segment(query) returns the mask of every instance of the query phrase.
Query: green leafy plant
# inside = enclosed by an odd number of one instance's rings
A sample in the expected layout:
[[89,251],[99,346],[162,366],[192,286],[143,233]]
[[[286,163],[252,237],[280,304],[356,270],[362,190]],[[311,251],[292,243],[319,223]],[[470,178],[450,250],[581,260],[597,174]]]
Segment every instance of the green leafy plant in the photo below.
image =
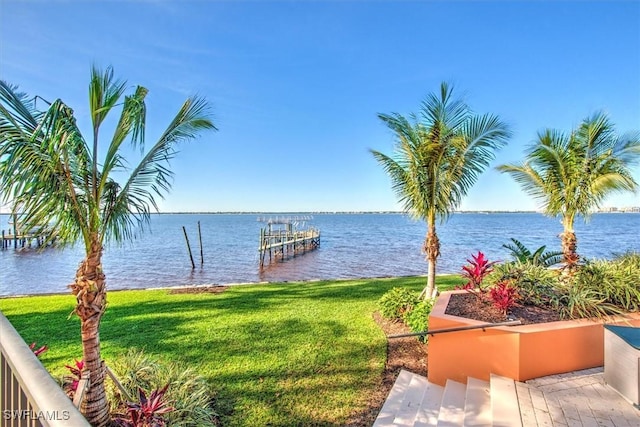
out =
[[510,251],[511,255],[516,262],[526,264],[531,264],[536,266],[551,267],[561,262],[563,257],[563,253],[559,251],[549,251],[545,252],[546,246],[545,244],[534,251],[529,250],[526,246],[515,238],[511,238],[512,244],[503,244],[502,246]]
[[[429,299],[425,300],[423,299],[414,306],[413,309],[405,314],[404,319],[407,326],[414,332],[422,332],[428,330],[429,316],[433,306],[433,300]],[[425,342],[427,337],[428,336],[420,336],[418,340]]]
[[419,294],[406,288],[395,287],[383,295],[378,302],[378,308],[380,313],[384,318],[394,320],[400,320],[404,319],[406,313],[410,312],[420,301]]
[[601,318],[610,315],[621,314],[623,311],[607,301],[598,290],[588,286],[574,285],[562,286],[557,298],[555,304],[559,312],[563,318],[575,319],[582,318],[597,317]]
[[636,254],[626,254],[609,261],[590,261],[579,268],[570,279],[560,288],[562,292],[560,300],[565,317],[600,317],[613,314],[638,311],[640,307],[640,257]]
[[[166,394],[167,400],[171,402],[173,409],[170,413],[165,413],[164,418],[169,425],[180,427],[193,427],[207,425],[213,425],[217,415],[213,403],[213,393],[204,377],[200,375],[192,368],[178,362],[163,363],[140,350],[130,349],[122,356],[110,362],[110,367],[129,396],[136,396],[139,389],[148,390],[157,389],[166,385],[170,386]],[[116,386],[110,383],[107,389],[107,394],[110,404],[116,415],[122,417],[127,410],[126,403],[127,399]]]
[[558,271],[549,269],[543,266],[530,263],[508,262],[496,265],[493,272],[486,279],[487,283],[492,286],[504,281],[508,281],[517,291],[517,301],[525,305],[532,305],[540,307],[551,307],[557,293],[556,288],[559,284],[559,275]]

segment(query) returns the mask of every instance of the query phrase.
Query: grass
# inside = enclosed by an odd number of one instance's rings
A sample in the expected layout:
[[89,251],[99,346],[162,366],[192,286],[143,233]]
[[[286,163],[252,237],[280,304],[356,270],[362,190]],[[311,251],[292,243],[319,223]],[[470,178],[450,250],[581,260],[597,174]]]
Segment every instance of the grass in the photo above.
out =
[[[216,393],[217,410],[224,426],[276,426],[343,425],[351,416],[366,406],[369,394],[379,386],[386,356],[386,337],[371,318],[378,300],[387,290],[400,286],[420,291],[425,284],[425,277],[308,282],[235,286],[220,294],[170,294],[165,290],[121,291],[108,293],[108,307],[101,324],[102,354],[107,363],[130,348],[138,348],[161,359],[178,361],[195,368],[209,381]],[[0,299],[0,309],[28,343],[47,344],[51,349],[40,357],[42,362],[55,377],[65,373],[64,365],[82,357],[77,317],[69,317],[75,301],[71,295]],[[462,282],[458,276],[439,276],[437,282],[440,289],[449,289]]]

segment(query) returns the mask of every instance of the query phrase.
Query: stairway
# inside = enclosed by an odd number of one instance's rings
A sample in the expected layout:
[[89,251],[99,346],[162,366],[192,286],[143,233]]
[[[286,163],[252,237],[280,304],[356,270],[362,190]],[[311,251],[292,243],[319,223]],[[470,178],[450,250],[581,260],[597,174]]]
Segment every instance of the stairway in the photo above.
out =
[[492,374],[489,382],[469,377],[466,385],[449,379],[444,387],[431,383],[425,378],[402,369],[373,426],[375,427],[402,426],[424,427],[428,426],[449,427],[463,426],[468,427],[492,426],[499,427],[521,427],[522,424],[514,380]]

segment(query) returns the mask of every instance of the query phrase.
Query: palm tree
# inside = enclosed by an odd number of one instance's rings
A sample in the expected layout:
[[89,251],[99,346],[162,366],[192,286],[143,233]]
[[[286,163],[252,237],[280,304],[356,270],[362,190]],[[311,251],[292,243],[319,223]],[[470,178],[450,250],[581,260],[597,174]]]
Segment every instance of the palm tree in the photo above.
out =
[[[75,314],[80,318],[83,358],[90,375],[90,387],[80,409],[92,425],[103,426],[109,422],[109,410],[104,387],[105,368],[100,356],[99,324],[106,307],[106,282],[102,264],[103,246],[108,241],[120,242],[132,238],[134,231],[148,223],[152,206],[157,211],[155,197],[170,191],[172,175],[168,161],[176,154],[176,144],[195,138],[203,129],[216,129],[208,116],[208,103],[201,97],[188,98],[156,143],[144,151],[147,88],[139,86],[129,95],[125,96],[126,82],[114,78],[112,67],[102,71],[93,66],[89,88],[90,114],[92,126],[91,140],[85,139],[77,125],[72,109],[59,99],[50,104],[45,111],[37,111],[35,102],[9,84],[0,81],[0,191],[5,201],[21,207],[21,225],[27,228],[48,224],[49,237],[63,244],[71,244],[79,240],[84,244],[85,256],[77,270],[74,283],[69,286],[76,298]],[[99,144],[101,126],[115,106],[121,109],[111,140],[105,148]],[[140,151],[141,161],[129,171],[121,149],[127,139]]]
[[408,119],[397,113],[377,115],[395,135],[396,145],[393,157],[371,149],[372,154],[392,179],[392,187],[404,209],[417,219],[424,219],[427,224],[427,233],[423,248],[428,262],[428,281],[423,293],[427,297],[431,296],[435,287],[436,261],[440,254],[440,244],[436,231],[436,219],[444,223],[456,208],[480,175],[494,158],[495,151],[503,146],[511,135],[507,125],[494,115],[475,115],[461,99],[452,98],[453,88],[442,82],[439,94],[432,93],[423,101],[419,115],[413,114]]
[[606,197],[614,191],[635,191],[637,187],[630,168],[640,157],[640,137],[638,133],[633,133],[617,136],[613,125],[604,113],[598,113],[583,120],[579,127],[568,135],[558,131],[548,129],[539,133],[537,141],[529,148],[524,164],[507,164],[499,166],[498,170],[510,174],[528,194],[537,199],[541,204],[545,214],[554,217],[560,215],[562,219],[563,231],[560,235],[563,260],[569,272],[575,267],[579,259],[574,224],[577,215],[581,215],[586,221],[593,210],[598,208]]

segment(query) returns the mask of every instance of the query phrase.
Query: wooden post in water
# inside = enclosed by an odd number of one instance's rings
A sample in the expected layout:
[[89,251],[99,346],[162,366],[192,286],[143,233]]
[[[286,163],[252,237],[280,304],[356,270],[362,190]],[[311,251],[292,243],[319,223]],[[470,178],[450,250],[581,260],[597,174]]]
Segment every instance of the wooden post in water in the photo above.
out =
[[202,267],[204,262],[203,257],[203,248],[202,241],[201,228],[200,221],[198,221],[198,229],[199,241],[200,249],[201,263],[201,267]]
[[17,249],[18,240],[17,233],[18,235],[17,226],[17,215],[14,211],[13,216],[13,227],[14,245],[14,249]]
[[189,240],[187,234],[186,229],[183,225],[183,230],[187,246],[188,251],[192,266],[192,269],[195,269],[195,266],[191,250]]

